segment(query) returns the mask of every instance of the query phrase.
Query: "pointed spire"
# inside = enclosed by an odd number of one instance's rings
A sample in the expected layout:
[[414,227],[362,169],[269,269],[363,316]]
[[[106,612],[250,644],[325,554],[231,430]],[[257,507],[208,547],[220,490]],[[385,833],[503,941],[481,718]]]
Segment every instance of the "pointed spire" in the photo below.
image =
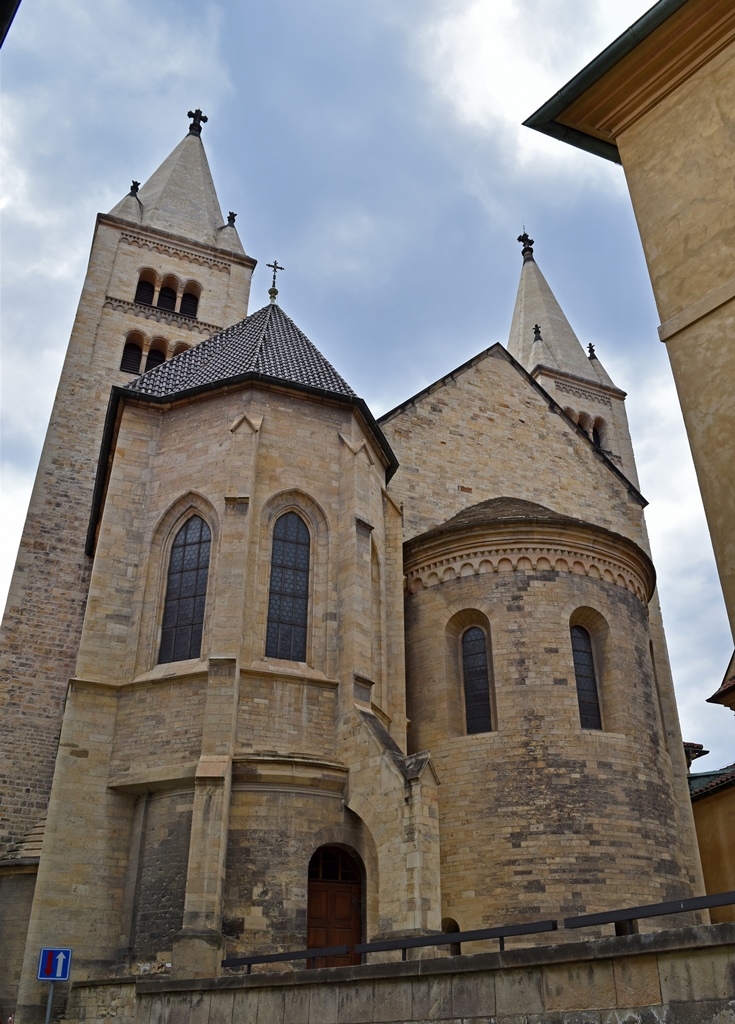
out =
[[[534,242],[525,231],[518,239],[522,246],[523,263],[508,344],[508,351],[530,372],[539,364],[597,382],[601,382],[596,369],[586,355],[578,339],[535,261],[533,249]],[[537,341],[535,326],[539,328]],[[603,383],[613,383],[609,379]]]
[[225,223],[215,189],[205,151],[200,137],[202,124],[208,120],[198,108],[187,115],[194,119],[186,136],[143,185],[131,190],[109,213],[114,216],[165,231],[182,237],[242,254],[244,250],[234,225],[234,217]]

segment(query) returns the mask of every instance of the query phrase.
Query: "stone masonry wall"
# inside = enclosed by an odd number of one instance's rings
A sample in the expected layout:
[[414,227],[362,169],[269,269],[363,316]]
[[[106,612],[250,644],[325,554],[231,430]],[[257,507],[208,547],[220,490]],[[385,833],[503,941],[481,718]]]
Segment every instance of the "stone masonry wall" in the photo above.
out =
[[120,1024],[234,1024],[246,1021],[261,1024],[428,1024],[429,1020],[457,1024],[682,1024],[732,1024],[735,1019],[735,932],[730,924],[642,936],[607,939],[561,947],[541,947],[431,960],[305,971],[287,975],[254,975],[173,984],[164,978],[75,987],[66,1019],[72,1024],[102,1019]]

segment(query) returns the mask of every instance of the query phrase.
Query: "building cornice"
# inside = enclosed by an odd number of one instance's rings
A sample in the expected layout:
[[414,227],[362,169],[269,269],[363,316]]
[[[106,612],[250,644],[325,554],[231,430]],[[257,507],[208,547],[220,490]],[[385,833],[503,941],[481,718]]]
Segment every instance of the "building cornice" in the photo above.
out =
[[622,587],[635,594],[646,605],[653,595],[656,579],[652,562],[642,549],[632,541],[616,533],[591,524],[524,519],[461,527],[407,542],[404,546],[404,569],[409,593],[463,577],[486,573],[517,571],[553,571],[587,576]]
[[193,317],[189,317],[153,306],[106,295],[104,303],[104,308],[131,313],[133,315],[198,333],[208,337],[222,330],[223,326],[210,324]]
[[524,125],[615,162],[621,162],[616,142],[622,133],[675,90],[687,79],[735,40],[735,8],[730,0],[661,0],[656,4],[525,121]]
[[135,225],[129,221],[107,214],[98,213],[97,218],[97,227],[101,224],[110,225],[122,230],[121,239],[124,243],[140,248],[180,257],[190,262],[226,271],[234,264],[241,265],[253,270],[258,261],[247,255],[196,242],[159,229]]

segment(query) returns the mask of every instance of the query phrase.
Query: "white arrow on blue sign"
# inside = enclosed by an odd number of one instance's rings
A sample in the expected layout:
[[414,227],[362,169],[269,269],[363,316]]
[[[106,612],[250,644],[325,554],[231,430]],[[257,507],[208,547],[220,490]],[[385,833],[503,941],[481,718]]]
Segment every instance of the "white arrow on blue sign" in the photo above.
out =
[[43,947],[40,952],[37,978],[41,981],[57,982],[69,980],[72,952],[72,948],[51,948]]

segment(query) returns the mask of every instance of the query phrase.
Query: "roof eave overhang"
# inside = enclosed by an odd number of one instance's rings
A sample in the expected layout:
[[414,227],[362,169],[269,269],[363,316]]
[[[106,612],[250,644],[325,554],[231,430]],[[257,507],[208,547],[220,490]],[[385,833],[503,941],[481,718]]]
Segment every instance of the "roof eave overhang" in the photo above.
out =
[[131,390],[127,387],[113,386],[106,416],[93,494],[92,508],[84,552],[90,557],[94,555],[98,525],[102,512],[107,483],[122,407],[125,401],[140,402],[158,406],[170,406],[216,391],[224,391],[254,383],[300,393],[341,405],[350,405],[356,410],[377,442],[384,460],[386,481],[390,480],[398,468],[399,463],[390,445],[365,401],[355,395],[351,396],[250,371],[223,381],[208,383],[171,394],[153,395]]
[[559,119],[583,94],[606,74],[690,0],[661,0],[616,39],[525,121],[523,125],[613,162],[620,164],[621,160],[617,145],[591,134],[565,124]]

